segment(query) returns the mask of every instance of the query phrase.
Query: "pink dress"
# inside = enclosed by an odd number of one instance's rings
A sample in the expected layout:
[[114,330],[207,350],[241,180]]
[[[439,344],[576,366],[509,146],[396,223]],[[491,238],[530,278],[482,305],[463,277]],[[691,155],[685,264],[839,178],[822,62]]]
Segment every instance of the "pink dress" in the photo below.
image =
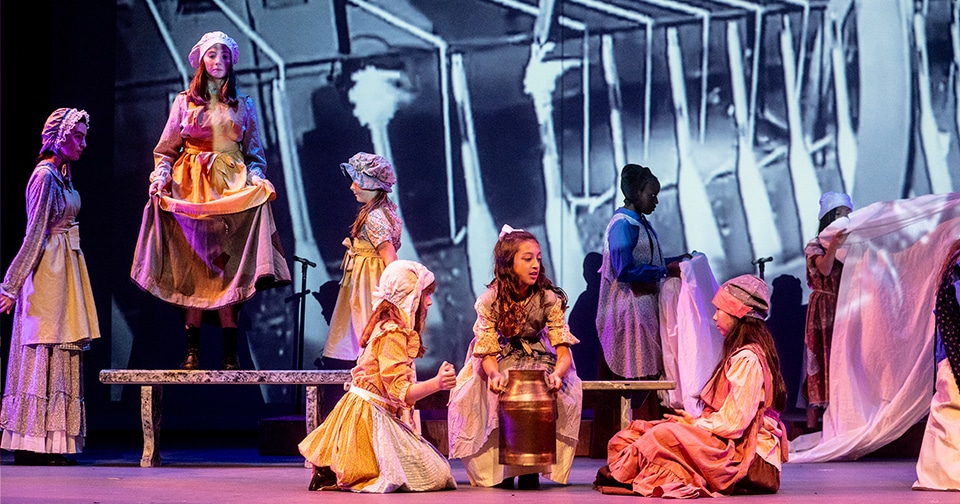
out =
[[779,487],[779,469],[787,454],[785,430],[777,412],[772,409],[773,391],[772,379],[762,350],[757,345],[747,345],[732,355],[725,364],[714,393],[709,381],[701,394],[706,407],[699,418],[680,421],[670,420],[652,422],[636,420],[613,437],[608,444],[608,463],[610,475],[619,482],[630,484],[633,492],[645,496],[682,498],[733,493],[758,458],[771,467]]

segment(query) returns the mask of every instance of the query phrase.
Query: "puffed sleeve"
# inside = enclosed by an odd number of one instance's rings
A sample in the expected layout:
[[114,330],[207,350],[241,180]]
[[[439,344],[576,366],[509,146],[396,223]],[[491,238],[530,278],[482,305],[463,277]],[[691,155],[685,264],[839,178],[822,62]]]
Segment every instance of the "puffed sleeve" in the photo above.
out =
[[579,340],[570,332],[569,327],[564,320],[565,309],[563,299],[554,292],[549,291],[545,293],[544,301],[546,305],[546,324],[547,336],[551,345],[555,347],[559,345],[573,345],[579,343]]
[[363,233],[368,241],[376,248],[379,248],[381,244],[392,240],[394,233],[394,227],[385,214],[382,209],[378,208],[371,211],[368,215],[363,227]]
[[154,150],[154,157],[155,167],[150,177],[151,182],[158,180],[168,181],[171,176],[172,167],[181,154],[183,145],[182,128],[182,120],[186,113],[186,93],[179,93],[173,103],[161,136]]
[[244,106],[245,110],[243,128],[243,136],[241,144],[244,160],[248,170],[248,176],[253,175],[265,179],[266,160],[259,133],[258,121],[255,104],[251,97],[245,95],[241,97],[244,101]]
[[501,349],[496,328],[497,316],[494,306],[496,298],[496,291],[492,288],[488,288],[477,300],[475,304],[475,308],[477,316],[473,329],[476,342],[474,346],[474,355],[478,357],[500,353]]
[[55,175],[47,168],[38,168],[33,172],[27,186],[26,197],[27,224],[24,238],[20,248],[9,267],[0,288],[4,294],[12,298],[16,298],[24,282],[36,267],[40,260],[46,241],[46,230],[54,204],[54,200],[58,195],[57,189],[58,183]]
[[406,407],[406,394],[411,384],[415,381],[414,370],[412,363],[415,356],[410,355],[410,347],[413,342],[419,349],[419,340],[411,342],[411,336],[415,337],[416,333],[409,331],[405,331],[394,325],[393,327],[386,328],[382,334],[371,341],[372,349],[378,357],[380,379],[388,398],[398,407]]
[[696,420],[694,424],[713,433],[718,436],[729,439],[736,439],[741,437],[746,429],[755,418],[764,396],[763,388],[764,384],[763,369],[757,354],[747,349],[742,349],[730,357],[731,362],[729,367],[724,371],[726,379],[730,382],[730,390],[723,404],[713,413]]
[[818,237],[816,237],[807,243],[804,250],[807,272],[822,276],[817,268],[815,260],[817,257],[826,255],[826,251],[823,246]]

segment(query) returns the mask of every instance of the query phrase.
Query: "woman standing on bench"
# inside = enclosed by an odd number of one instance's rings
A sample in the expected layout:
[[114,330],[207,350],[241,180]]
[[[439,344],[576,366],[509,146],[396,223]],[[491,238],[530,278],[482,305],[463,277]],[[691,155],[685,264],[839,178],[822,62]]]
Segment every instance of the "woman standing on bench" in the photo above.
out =
[[0,284],[0,312],[15,311],[4,394],[0,410],[1,448],[14,451],[14,465],[74,465],[76,461],[62,455],[82,451],[85,433],[82,352],[88,349],[92,340],[100,337],[97,315],[84,256],[80,249],[79,225],[76,220],[82,202],[72,183],[72,162],[77,161],[85,148],[89,117],[86,111],[60,107],[47,118],[42,131],[42,147],[26,189],[27,224],[24,240]]
[[433,446],[413,430],[412,409],[416,401],[438,391],[451,389],[457,381],[452,364],[443,361],[436,376],[424,382],[416,382],[414,359],[423,355],[422,334],[435,285],[434,275],[420,263],[398,259],[384,269],[373,300],[374,311],[360,338],[361,353],[353,370],[349,392],[341,399],[324,421],[299,444],[300,453],[315,467],[309,490],[326,490],[337,489],[369,493],[383,493],[397,491],[426,491],[456,488],[449,463]]
[[608,447],[608,465],[599,471],[595,485],[603,493],[631,492],[646,496],[679,498],[741,493],[776,493],[780,485],[780,466],[787,457],[785,428],[778,417],[786,402],[786,391],[774,342],[764,322],[769,310],[768,288],[764,281],[752,275],[741,275],[723,284],[712,300],[717,309],[713,319],[724,338],[722,358],[701,393],[704,410],[698,419],[679,409],[680,416],[669,416],[667,420],[654,422],[636,420],[610,440]]
[[190,371],[200,368],[200,330],[203,311],[216,311],[222,328],[224,346],[221,369],[239,370],[237,321],[240,305],[260,290],[289,283],[291,277],[282,252],[270,204],[276,196],[275,188],[265,177],[266,162],[258,130],[257,115],[253,98],[238,92],[235,67],[240,56],[237,43],[221,31],[205,33],[189,52],[189,62],[196,70],[189,89],[176,95],[160,140],[154,150],[155,168],[150,176],[149,201],[146,205],[131,271],[132,280],[145,291],[166,302],[184,309],[187,353],[179,367]]
[[[579,435],[582,400],[581,382],[574,368],[570,346],[578,342],[563,321],[568,299],[562,289],[553,285],[543,271],[539,244],[533,234],[504,225],[494,249],[494,279],[475,303],[477,317],[474,327],[474,338],[469,347],[465,364],[458,378],[457,387],[451,392],[448,410],[450,458],[462,458],[472,486],[514,488],[514,476],[520,489],[539,488],[539,473],[560,484],[567,483]],[[510,369],[545,369],[548,388],[557,392],[556,447],[556,464],[538,466],[501,465],[499,461],[498,405],[500,392],[504,391]]]

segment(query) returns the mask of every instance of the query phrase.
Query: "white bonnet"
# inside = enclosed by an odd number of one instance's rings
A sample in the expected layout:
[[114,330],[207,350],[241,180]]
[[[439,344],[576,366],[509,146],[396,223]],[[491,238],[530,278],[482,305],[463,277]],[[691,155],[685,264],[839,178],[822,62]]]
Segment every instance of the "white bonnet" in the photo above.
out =
[[204,34],[198,42],[194,45],[189,54],[188,59],[191,67],[198,68],[202,58],[208,49],[217,44],[222,44],[231,52],[231,66],[236,65],[239,59],[239,53],[238,44],[230,37],[221,31],[214,31]]
[[398,307],[404,316],[407,327],[411,327],[418,308],[421,295],[426,288],[435,282],[434,274],[421,264],[410,260],[395,260],[385,267],[381,275],[379,284],[374,291],[374,301],[373,306],[375,310],[384,301],[388,301]]
[[837,192],[825,192],[820,199],[820,209],[818,215],[818,220],[823,218],[828,213],[832,210],[839,207],[845,206],[853,210],[852,198],[848,194]]

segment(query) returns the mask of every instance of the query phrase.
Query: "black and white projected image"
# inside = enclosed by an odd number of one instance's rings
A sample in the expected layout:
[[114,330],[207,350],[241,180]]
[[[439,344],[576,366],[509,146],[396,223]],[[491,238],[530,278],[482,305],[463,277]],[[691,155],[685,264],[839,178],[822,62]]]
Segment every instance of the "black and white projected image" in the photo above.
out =
[[[502,224],[532,231],[541,242],[547,274],[575,301],[585,288],[584,256],[602,250],[603,231],[621,200],[618,171],[626,162],[649,166],[661,181],[660,204],[651,216],[667,257],[697,250],[707,255],[717,281],[757,270],[754,260],[769,257],[765,277],[793,276],[804,282],[803,245],[817,233],[818,196],[827,190],[851,193],[855,205],[960,189],[957,140],[960,43],[959,0],[884,2],[787,0],[322,0],[118,0],[117,14],[115,179],[118,187],[131,188],[116,199],[116,265],[129,265],[153,167],[152,154],[173,98],[193,77],[186,55],[202,33],[221,29],[240,43],[239,88],[255,100],[268,163],[266,177],[278,188],[273,210],[294,279],[292,286],[261,293],[245,304],[240,317],[253,367],[263,369],[315,368],[327,334],[322,295],[305,296],[303,363],[297,362],[298,298],[305,270],[307,288],[318,294],[325,283],[339,281],[343,244],[359,207],[338,165],[358,151],[378,153],[394,163],[398,181],[391,196],[404,222],[399,258],[418,260],[435,272],[438,284],[426,332],[421,374],[432,374],[443,360],[461,364],[472,335],[475,297],[492,281],[492,249]],[[113,299],[112,368],[168,368],[182,351],[182,322],[176,309],[148,297],[128,281],[125,267],[117,267]],[[263,387],[264,402],[290,402],[290,389]],[[317,264],[306,268],[294,255]]]

